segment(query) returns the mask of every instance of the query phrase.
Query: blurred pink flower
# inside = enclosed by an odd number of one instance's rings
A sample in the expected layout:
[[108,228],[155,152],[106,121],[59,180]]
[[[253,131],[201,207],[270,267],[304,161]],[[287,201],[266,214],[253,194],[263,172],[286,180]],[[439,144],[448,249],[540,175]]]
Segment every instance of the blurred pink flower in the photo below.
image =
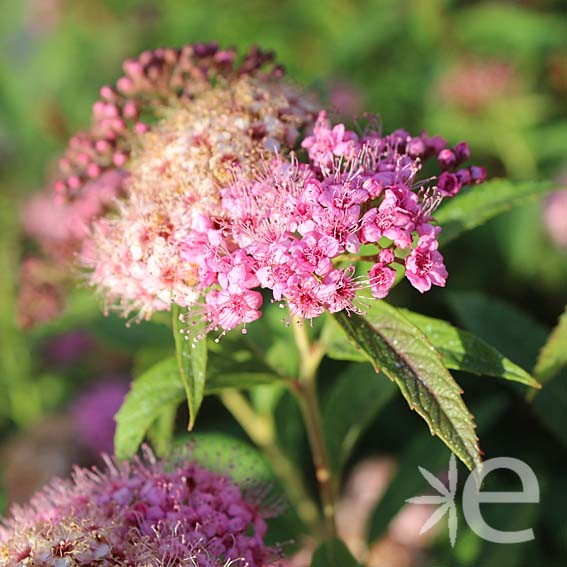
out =
[[330,81],[327,87],[329,94],[329,101],[331,106],[331,110],[338,112],[341,116],[350,117],[356,116],[363,112],[364,105],[363,101],[364,97],[361,89],[355,84],[349,81],[343,79],[339,80]]
[[496,100],[502,100],[516,93],[519,87],[519,81],[517,73],[513,66],[506,61],[488,60],[464,59],[455,66],[446,71],[437,85],[437,90],[441,99],[445,103],[471,113],[479,112],[492,102]]
[[113,454],[114,450],[115,415],[119,409],[129,389],[129,383],[125,379],[116,377],[103,379],[86,388],[74,402],[71,409],[72,416],[76,433],[81,444],[92,453],[97,456],[101,453]]
[[68,274],[61,274],[54,265],[44,259],[33,257],[29,257],[24,260],[20,267],[18,287],[18,321],[22,328],[27,329],[56,318],[60,314],[64,304],[64,290],[62,278],[68,277]]
[[67,366],[77,362],[87,354],[94,346],[94,341],[89,334],[80,330],[74,330],[55,337],[49,341],[46,347],[46,357],[49,363],[58,366]]
[[546,201],[544,209],[544,220],[547,231],[553,242],[559,247],[567,250],[567,189],[553,193]]

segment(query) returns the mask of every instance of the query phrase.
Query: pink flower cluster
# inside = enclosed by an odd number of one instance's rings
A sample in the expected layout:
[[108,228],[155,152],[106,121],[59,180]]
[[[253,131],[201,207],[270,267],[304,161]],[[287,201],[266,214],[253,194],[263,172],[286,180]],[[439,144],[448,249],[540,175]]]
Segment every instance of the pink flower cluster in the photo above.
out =
[[[100,99],[94,103],[90,128],[72,137],[66,150],[59,162],[54,183],[46,191],[31,198],[23,209],[23,223],[27,235],[38,243],[42,253],[61,275],[57,284],[59,296],[64,299],[68,273],[77,256],[83,257],[91,255],[88,247],[93,243],[89,236],[93,223],[113,211],[117,198],[124,196],[128,177],[133,148],[138,146],[140,136],[153,130],[156,117],[163,117],[163,109],[175,105],[176,109],[189,106],[198,98],[220,84],[228,84],[244,78],[252,77],[260,81],[279,81],[283,72],[281,66],[273,64],[274,54],[252,46],[243,57],[238,57],[235,49],[222,50],[214,43],[200,44],[189,44],[177,49],[163,48],[144,52],[138,57],[124,61],[124,75],[112,86],[104,86],[100,91]],[[26,299],[22,298],[22,318],[30,326],[43,320],[28,309]],[[44,289],[35,281],[25,281],[27,293],[41,297]],[[52,316],[56,316],[59,310],[51,310]]]
[[29,504],[23,507],[16,506],[0,528],[0,564],[14,566],[74,567],[98,565],[156,565],[218,567],[229,565],[236,567],[257,567],[269,565],[277,557],[274,549],[266,546],[263,542],[267,527],[259,505],[244,498],[240,488],[226,477],[210,472],[191,462],[161,463],[148,454],[145,463],[139,460],[119,465],[107,460],[107,470],[100,472],[76,468],[72,481],[57,481],[36,495]]
[[[169,105],[175,99],[190,101],[196,94],[210,88],[211,81],[221,79],[230,80],[247,74],[257,74],[264,65],[273,60],[273,54],[252,46],[242,60],[237,63],[237,53],[235,49],[221,50],[213,43],[201,44],[190,44],[178,49],[164,48],[143,52],[137,59],[127,59],[123,65],[125,75],[118,79],[114,87],[105,86],[100,89],[100,98],[93,106],[91,128],[72,137],[68,149],[59,163],[59,177],[53,186],[62,197],[71,198],[80,194],[85,184],[91,179],[96,179],[109,169],[122,168],[130,158],[133,135],[145,133],[150,127],[146,117],[155,115],[157,108]],[[267,71],[268,76],[279,76],[282,72],[281,67],[275,66]]]
[[[463,142],[450,149],[442,138],[426,136],[412,137],[402,129],[384,137],[373,129],[360,136],[341,125],[332,126],[322,111],[312,133],[301,143],[308,153],[308,163],[299,163],[293,153],[289,159],[278,156],[252,177],[235,172],[235,180],[222,190],[221,216],[211,218],[205,214],[195,215],[191,232],[181,244],[181,258],[199,266],[198,285],[205,297],[202,314],[209,323],[208,330],[226,331],[258,319],[263,297],[258,288],[270,289],[273,300],[286,302],[293,317],[311,320],[326,311],[356,310],[355,300],[358,289],[369,287],[374,298],[385,298],[394,283],[397,265],[404,266],[406,278],[422,293],[434,286],[444,286],[447,274],[436,238],[441,228],[433,225],[432,213],[442,199],[456,195],[463,185],[482,182],[486,176],[482,167],[458,168],[469,156],[468,146]],[[419,182],[417,176],[423,161],[434,156],[443,171],[437,178]],[[356,275],[356,263],[360,258],[373,263],[366,275]]]

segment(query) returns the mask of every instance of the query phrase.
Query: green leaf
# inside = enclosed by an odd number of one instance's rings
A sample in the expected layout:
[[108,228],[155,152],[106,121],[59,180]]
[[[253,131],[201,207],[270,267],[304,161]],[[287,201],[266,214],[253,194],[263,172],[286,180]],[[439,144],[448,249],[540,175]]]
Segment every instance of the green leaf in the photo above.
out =
[[378,377],[372,365],[366,364],[352,364],[343,372],[339,376],[326,398],[323,410],[323,422],[332,469],[336,475],[340,474],[356,443],[364,431],[380,411],[392,397],[396,391],[395,384],[384,379],[384,376]]
[[155,452],[160,457],[164,457],[168,455],[171,447],[175,426],[175,422],[179,401],[177,400],[162,408],[158,416],[148,431],[148,437]]
[[311,567],[361,567],[360,563],[354,558],[342,540],[335,538],[331,540],[323,542],[319,545],[315,552],[311,563]]
[[238,334],[226,336],[219,344],[211,342],[209,346],[209,354],[208,375],[206,387],[206,394],[217,393],[223,389],[232,388],[241,389],[250,388],[260,385],[272,384],[276,382],[283,384],[285,380],[268,364],[250,348],[245,337]]
[[230,476],[234,482],[247,486],[260,485],[266,485],[274,482],[274,476],[264,456],[256,447],[241,439],[219,432],[192,432],[175,441],[176,449],[181,449],[181,457],[185,453],[191,460],[199,463],[209,470]]
[[478,375],[499,377],[508,380],[515,381],[534,388],[540,388],[538,382],[524,370],[504,356],[483,340],[468,332],[455,327],[446,321],[426,316],[404,309],[400,309],[404,316],[424,333],[441,355],[445,368],[463,371]]
[[396,383],[412,409],[424,418],[433,434],[438,435],[457,456],[471,469],[481,462],[473,420],[461,397],[461,389],[444,366],[439,354],[421,331],[410,322],[397,310],[383,301],[375,301],[365,317],[354,314],[337,313],[335,317],[351,339],[362,349],[376,370],[380,370]]
[[115,451],[116,456],[121,459],[130,457],[135,453],[142,442],[147,431],[166,408],[172,405],[181,403],[185,396],[184,386],[180,378],[176,359],[171,357],[155,365],[144,374],[132,382],[131,389],[116,416]]
[[492,298],[478,292],[451,292],[446,295],[449,306],[463,326],[495,347],[503,354],[515,362],[526,368],[532,368],[535,364],[538,352],[545,342],[548,333],[545,327],[536,321],[530,316],[516,307],[500,300]]
[[270,303],[262,309],[263,313],[261,318],[248,328],[248,332],[246,336],[246,342],[250,344],[266,362],[280,374],[290,376],[296,376],[299,368],[299,357],[291,330],[285,323],[285,314],[278,304]]
[[[159,362],[133,381],[130,391],[116,417],[117,427],[115,437],[115,452],[119,458],[127,458],[135,453],[143,440],[146,433],[159,417],[172,406],[181,403],[186,397],[186,389],[180,374],[176,357],[170,357]],[[262,384],[268,384],[282,379],[254,360],[249,352],[246,357],[242,351],[236,350],[232,357],[213,350],[209,355],[208,374],[204,394],[208,395],[216,393],[225,388],[247,388]]]
[[440,245],[446,244],[457,237],[465,231],[473,229],[494,217],[514,207],[525,203],[536,196],[551,192],[556,188],[556,184],[549,181],[534,181],[515,183],[502,179],[495,179],[473,188],[452,199],[439,208],[435,215],[436,220],[443,228],[439,236]]
[[[172,306],[172,312],[173,332],[176,350],[176,357],[180,375],[186,391],[189,413],[188,431],[193,429],[196,419],[204,397],[207,372],[207,342],[205,338],[195,341],[191,340],[184,334],[180,319],[180,309],[176,306]],[[203,319],[196,319],[191,331],[197,335],[203,332],[205,323]]]
[[548,337],[547,341],[541,350],[534,370],[535,375],[543,382],[545,383],[558,373],[561,368],[567,365],[567,305],[556,326]]

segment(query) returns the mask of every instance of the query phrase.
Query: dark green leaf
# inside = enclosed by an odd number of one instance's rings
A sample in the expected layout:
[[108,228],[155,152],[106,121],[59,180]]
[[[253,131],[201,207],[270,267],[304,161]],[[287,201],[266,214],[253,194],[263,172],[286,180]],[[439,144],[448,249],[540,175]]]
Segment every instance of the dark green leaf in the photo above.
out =
[[[172,306],[172,312],[173,332],[176,350],[176,357],[180,375],[186,391],[189,413],[188,429],[191,430],[194,426],[200,408],[205,394],[205,388],[207,373],[207,341],[204,339],[193,341],[182,332],[183,328],[180,319],[180,309],[176,306]],[[204,331],[204,319],[196,319],[192,328],[192,333],[198,335]]]
[[362,350],[376,369],[380,370],[396,383],[412,409],[424,418],[433,434],[437,434],[458,457],[472,470],[481,460],[473,420],[462,399],[460,388],[444,366],[439,354],[421,331],[410,322],[397,310],[383,301],[375,301],[365,318],[355,314],[347,315],[339,312],[335,316],[348,335]]
[[556,375],[561,368],[567,365],[567,305],[565,310],[559,319],[558,323],[549,336],[544,346],[541,350],[533,373],[544,383]]
[[544,326],[516,307],[499,300],[489,297],[477,292],[452,292],[447,294],[449,306],[463,326],[468,329],[494,347],[503,354],[523,367],[530,368],[534,366],[539,350],[544,343],[548,334]]
[[336,538],[331,540],[321,543],[315,552],[311,563],[311,567],[361,567],[361,566],[352,555],[342,540]]
[[167,407],[182,402],[185,396],[184,386],[180,378],[176,359],[172,357],[157,364],[133,382],[130,391],[115,418],[117,426],[115,436],[115,453],[118,458],[129,458],[136,452],[149,428]]
[[[262,309],[263,313],[261,318],[249,327],[245,340],[256,350],[258,355],[280,374],[288,376],[296,376],[299,368],[299,358],[292,332],[285,322],[285,314],[278,304],[270,303]],[[225,341],[226,337],[221,343]]]
[[219,344],[211,342],[209,346],[209,354],[208,375],[206,387],[206,394],[215,393],[227,388],[243,389],[265,384],[271,384],[275,382],[284,383],[284,379],[276,373],[274,369],[265,362],[253,351],[249,347],[246,337],[238,334],[226,336]]
[[339,376],[328,395],[325,401],[323,412],[324,429],[331,462],[331,467],[336,475],[340,473],[357,441],[373,419],[396,392],[395,386],[383,376],[377,376],[376,372],[370,364],[352,364],[343,372]]
[[546,383],[542,389],[537,395],[533,401],[533,406],[540,420],[555,436],[559,440],[567,447],[567,369],[564,368]]
[[451,369],[465,371],[473,374],[498,377],[517,382],[536,388],[540,387],[536,380],[520,367],[502,355],[483,340],[468,332],[457,328],[446,321],[425,316],[402,308],[401,312],[417,327],[424,333],[441,355],[445,367]]
[[448,201],[436,212],[435,217],[438,222],[443,228],[439,236],[439,241],[441,245],[448,243],[465,231],[473,229],[494,217],[514,207],[525,203],[536,196],[551,192],[557,186],[549,181],[534,181],[515,183],[502,179],[496,179],[487,182],[477,187],[473,187],[468,191]]

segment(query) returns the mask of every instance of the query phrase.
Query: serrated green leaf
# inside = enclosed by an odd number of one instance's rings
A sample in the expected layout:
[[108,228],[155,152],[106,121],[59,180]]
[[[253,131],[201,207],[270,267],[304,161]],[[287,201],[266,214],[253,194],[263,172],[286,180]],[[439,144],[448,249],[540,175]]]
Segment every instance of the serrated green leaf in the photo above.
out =
[[392,397],[396,391],[395,384],[378,376],[370,364],[364,364],[352,364],[343,372],[339,375],[337,381],[333,385],[325,401],[323,409],[323,422],[332,470],[338,475],[341,471],[359,438],[372,420]]
[[563,367],[567,365],[567,305],[565,310],[559,319],[558,323],[552,331],[540,352],[534,370],[534,374],[544,383],[551,379]]
[[311,563],[311,567],[361,567],[360,563],[353,557],[343,541],[337,538],[323,542],[319,545],[315,552]]
[[445,368],[464,371],[478,375],[499,377],[508,380],[518,382],[533,388],[540,388],[539,383],[523,369],[501,354],[483,340],[468,332],[455,327],[446,321],[426,316],[404,309],[399,310],[417,327],[424,333],[441,355]]
[[557,185],[549,181],[533,181],[516,183],[502,179],[496,179],[472,188],[468,192],[461,194],[447,202],[439,208],[435,215],[436,220],[444,228],[439,235],[440,246],[446,244],[457,237],[463,232],[477,227],[494,217],[537,196],[552,192]]
[[481,462],[473,420],[461,397],[461,389],[443,365],[441,357],[422,332],[410,322],[396,309],[383,301],[375,301],[365,317],[355,314],[347,315],[341,312],[335,315],[338,322],[344,328],[348,335],[362,350],[376,369],[380,370],[396,383],[412,409],[424,418],[433,434],[438,435],[457,456],[471,469]]
[[[189,414],[188,430],[193,429],[201,405],[204,398],[207,373],[207,341],[203,339],[196,341],[189,340],[183,332],[183,328],[180,319],[180,309],[176,306],[172,306],[172,322],[177,362],[179,370],[186,392]],[[204,321],[197,318],[191,331],[198,335],[204,331]]]

